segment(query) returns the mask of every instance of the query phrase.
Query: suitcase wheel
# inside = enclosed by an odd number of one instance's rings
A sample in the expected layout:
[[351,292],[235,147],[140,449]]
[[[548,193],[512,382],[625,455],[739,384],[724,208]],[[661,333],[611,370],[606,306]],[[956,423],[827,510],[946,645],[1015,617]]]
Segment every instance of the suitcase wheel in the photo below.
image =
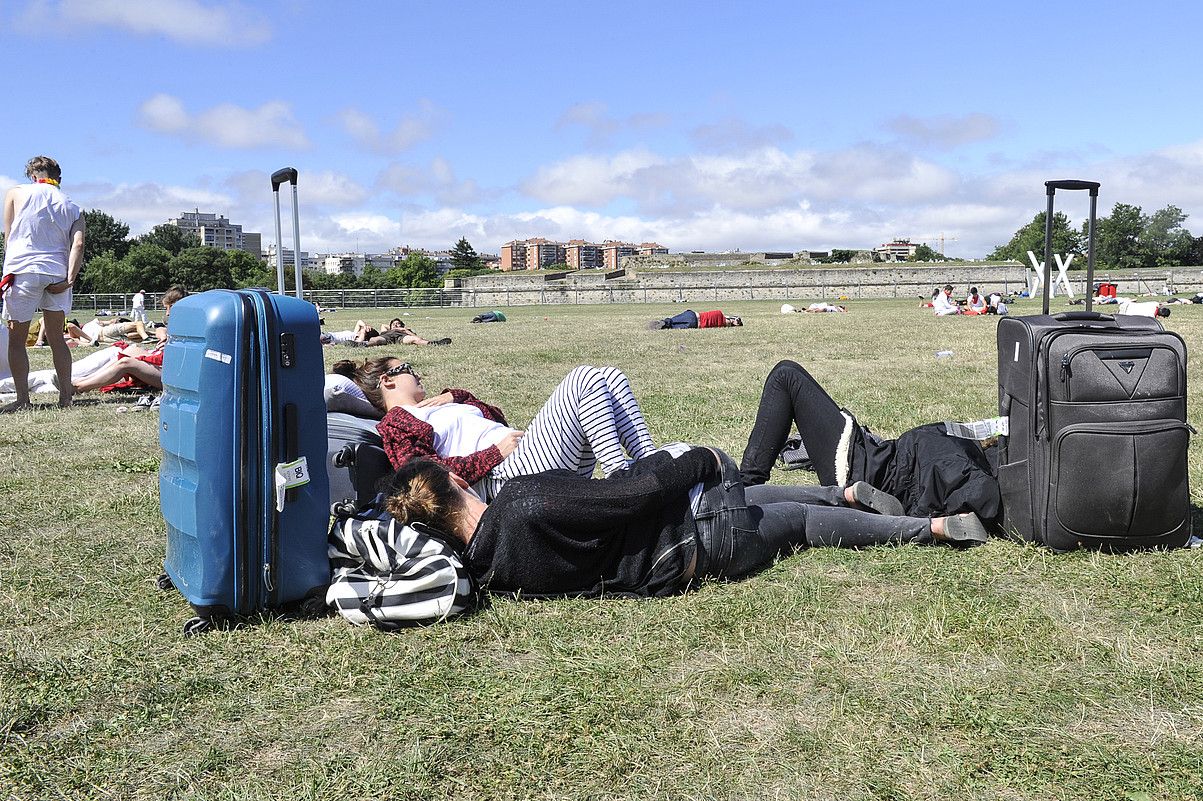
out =
[[164,591],[169,591],[175,588],[170,576],[166,573],[161,573],[156,580],[156,585],[159,590]]
[[185,637],[194,637],[202,634],[208,631],[214,627],[214,622],[212,618],[198,617],[193,617],[183,625],[183,633]]

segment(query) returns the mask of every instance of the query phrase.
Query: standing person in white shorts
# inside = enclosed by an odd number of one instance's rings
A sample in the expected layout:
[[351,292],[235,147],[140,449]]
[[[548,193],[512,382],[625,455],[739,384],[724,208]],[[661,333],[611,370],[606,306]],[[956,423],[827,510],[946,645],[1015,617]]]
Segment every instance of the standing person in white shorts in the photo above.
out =
[[[16,397],[12,403],[0,408],[1,413],[30,408],[28,381],[29,366],[26,339],[33,316],[40,308],[47,331],[61,332],[72,305],[72,288],[82,268],[85,236],[85,222],[80,208],[63,193],[59,186],[61,170],[57,162],[47,156],[36,156],[27,163],[26,172],[32,183],[11,188],[5,196],[3,214],[5,242],[3,316],[9,332],[8,356]],[[73,393],[71,381],[72,361],[70,350],[62,336],[48,337],[58,378],[60,407],[69,407]]]
[[145,292],[140,289],[133,295],[132,302],[131,316],[133,321],[145,324],[149,323],[145,308]]

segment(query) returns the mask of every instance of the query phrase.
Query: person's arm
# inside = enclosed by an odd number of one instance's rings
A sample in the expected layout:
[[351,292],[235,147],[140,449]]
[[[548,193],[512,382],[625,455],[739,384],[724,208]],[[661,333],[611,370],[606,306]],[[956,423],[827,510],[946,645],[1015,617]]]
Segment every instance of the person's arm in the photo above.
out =
[[690,489],[721,472],[715,453],[708,448],[694,447],[675,459],[666,453],[655,454],[639,461],[637,469],[618,470],[605,479],[594,479],[563,470],[542,473],[528,479],[519,477],[510,481],[536,480],[544,501],[538,505],[538,525],[554,531],[558,525],[564,535],[576,539],[598,532],[611,531],[658,513],[670,502],[687,499]]
[[15,213],[15,207],[16,187],[12,187],[5,195],[3,215],[3,230],[6,244],[10,237],[11,229]]
[[83,264],[83,258],[86,235],[86,222],[82,213],[71,229],[72,244],[69,256],[67,283],[73,285],[81,272]]
[[385,452],[394,468],[398,468],[412,458],[427,457],[443,465],[470,483],[474,483],[482,478],[505,457],[496,445],[463,457],[441,457],[434,448],[434,434],[433,427],[399,407],[393,407],[376,426],[382,438]]
[[479,409],[485,418],[507,426],[509,425],[501,409],[478,399],[470,392],[464,389],[446,388],[442,392],[451,394],[453,402],[470,405]]

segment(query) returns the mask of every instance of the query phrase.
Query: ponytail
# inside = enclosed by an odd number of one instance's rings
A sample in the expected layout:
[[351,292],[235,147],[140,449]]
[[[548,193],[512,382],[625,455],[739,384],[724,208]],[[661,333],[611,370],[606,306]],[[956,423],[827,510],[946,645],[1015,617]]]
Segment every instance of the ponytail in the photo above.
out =
[[428,458],[418,458],[407,461],[383,483],[382,489],[388,496],[385,505],[386,509],[398,523],[404,524],[420,522],[447,534],[462,546],[463,541],[460,531],[460,519],[465,509],[463,500],[446,467]]

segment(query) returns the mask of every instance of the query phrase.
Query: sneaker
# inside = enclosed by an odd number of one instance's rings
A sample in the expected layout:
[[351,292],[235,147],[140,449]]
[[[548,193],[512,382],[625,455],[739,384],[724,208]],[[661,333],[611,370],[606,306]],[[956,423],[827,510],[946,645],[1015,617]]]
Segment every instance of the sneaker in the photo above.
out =
[[430,345],[440,346],[444,346],[449,345],[453,342],[451,338],[441,338],[441,339],[430,341]]

